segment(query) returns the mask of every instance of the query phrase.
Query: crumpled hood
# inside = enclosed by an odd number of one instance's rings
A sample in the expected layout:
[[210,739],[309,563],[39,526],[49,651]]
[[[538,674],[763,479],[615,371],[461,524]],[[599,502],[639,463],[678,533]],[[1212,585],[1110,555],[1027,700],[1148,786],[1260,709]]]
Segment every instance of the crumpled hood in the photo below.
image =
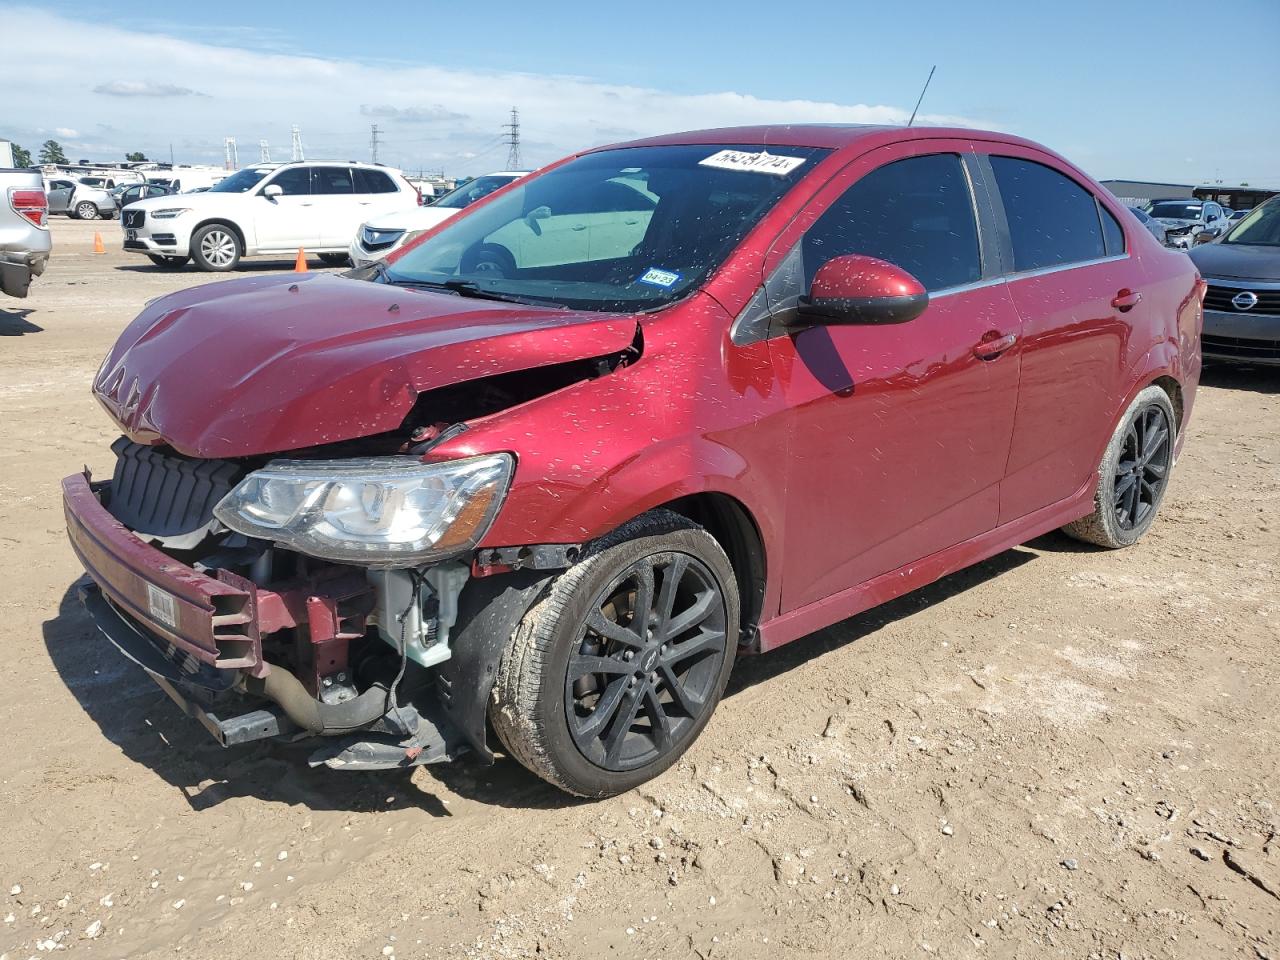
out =
[[1189,255],[1206,280],[1216,277],[1251,280],[1280,281],[1280,247],[1237,243],[1213,243],[1194,248]]
[[274,453],[398,429],[421,391],[481,377],[621,352],[635,340],[635,317],[507,304],[314,273],[240,279],[191,288],[154,301],[125,329],[95,378],[94,394],[127,434],[141,443],[166,443],[190,457],[219,458]]
[[1165,218],[1155,217],[1154,220],[1163,225],[1168,229],[1179,229],[1181,228],[1202,225],[1200,221],[1192,219],[1176,218]]

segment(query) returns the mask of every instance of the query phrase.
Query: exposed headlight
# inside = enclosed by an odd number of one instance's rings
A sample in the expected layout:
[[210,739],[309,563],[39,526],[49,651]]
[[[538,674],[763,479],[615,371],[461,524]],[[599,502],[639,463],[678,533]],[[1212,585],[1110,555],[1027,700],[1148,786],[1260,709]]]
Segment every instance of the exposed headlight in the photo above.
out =
[[166,208],[156,210],[151,212],[152,219],[173,219],[184,213],[188,212],[190,208]]
[[280,460],[250,474],[215,507],[214,514],[231,529],[251,537],[266,539],[315,557],[387,567],[413,566],[461,553],[475,546],[490,526],[504,498],[515,464],[510,454],[502,453],[432,464],[406,457],[318,461]]

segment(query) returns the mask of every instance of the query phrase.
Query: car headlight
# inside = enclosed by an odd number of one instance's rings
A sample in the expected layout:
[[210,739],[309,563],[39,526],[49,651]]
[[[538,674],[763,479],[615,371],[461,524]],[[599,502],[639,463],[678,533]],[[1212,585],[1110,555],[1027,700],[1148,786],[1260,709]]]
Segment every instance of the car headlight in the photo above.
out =
[[151,214],[152,219],[172,219],[177,217],[184,213],[188,212],[190,208],[165,208],[152,211]]
[[406,232],[400,245],[402,246],[406,246],[422,235],[427,232],[426,229],[420,229]]
[[503,500],[515,465],[511,454],[501,453],[426,465],[413,457],[394,457],[319,461],[279,460],[251,473],[217,504],[213,513],[228,527],[247,536],[265,539],[318,558],[388,567],[414,566],[461,553],[475,546],[489,528]]

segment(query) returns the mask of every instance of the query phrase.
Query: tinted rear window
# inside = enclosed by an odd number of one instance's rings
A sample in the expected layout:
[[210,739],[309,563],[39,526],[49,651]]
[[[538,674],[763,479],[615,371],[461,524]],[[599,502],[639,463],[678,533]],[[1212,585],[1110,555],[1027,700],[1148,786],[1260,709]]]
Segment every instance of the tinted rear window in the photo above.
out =
[[397,188],[390,176],[380,171],[358,168],[353,168],[351,172],[354,179],[356,193],[371,194],[396,192]]
[[350,168],[317,167],[312,169],[312,193],[316,195],[349,194],[353,192]]
[[1011,236],[1015,271],[1031,270],[1098,259],[1106,254],[1096,202],[1092,194],[1074,180],[1043,164],[1015,158],[992,156],[990,161],[1004,206]]

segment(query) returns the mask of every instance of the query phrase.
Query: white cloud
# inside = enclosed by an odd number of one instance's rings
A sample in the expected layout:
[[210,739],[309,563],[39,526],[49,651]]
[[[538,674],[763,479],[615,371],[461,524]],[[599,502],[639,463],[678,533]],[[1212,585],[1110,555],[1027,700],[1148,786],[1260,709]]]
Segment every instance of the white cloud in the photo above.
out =
[[[152,156],[167,156],[171,143],[179,160],[221,161],[224,136],[236,137],[242,159],[257,158],[257,140],[269,140],[273,157],[288,156],[291,124],[300,124],[308,157],[367,158],[370,123],[386,119],[381,159],[408,168],[443,168],[453,173],[478,173],[506,162],[503,128],[512,105],[520,107],[525,165],[542,165],[578,148],[664,132],[731,125],[783,122],[904,123],[910,110],[899,106],[768,99],[728,91],[681,95],[648,86],[611,84],[575,77],[326,59],[267,49],[227,46],[91,23],[25,7],[5,8],[6,31],[25,40],[6,49],[6,124],[0,134],[19,141],[34,140],[37,129],[55,124],[79,155],[109,157],[139,148]],[[963,117],[924,115],[923,123],[986,125]],[[199,88],[135,78],[144,63],[146,77],[174,77]],[[80,141],[78,129],[98,131]]]
[[65,127],[55,127],[54,132],[59,136],[65,139],[73,139],[79,137],[79,133],[76,129]]

